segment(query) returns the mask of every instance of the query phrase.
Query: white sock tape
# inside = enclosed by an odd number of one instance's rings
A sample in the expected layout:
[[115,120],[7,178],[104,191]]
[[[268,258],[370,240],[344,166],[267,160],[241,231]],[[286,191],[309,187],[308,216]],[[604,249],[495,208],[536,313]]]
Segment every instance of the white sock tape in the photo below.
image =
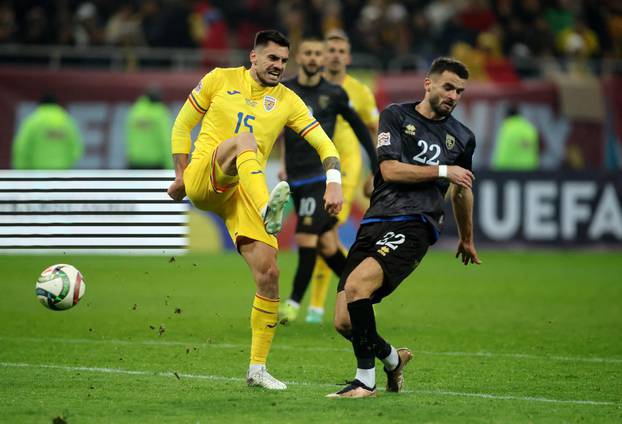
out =
[[439,165],[438,170],[438,176],[441,178],[447,178],[448,169],[447,165]]
[[335,169],[330,169],[326,171],[326,183],[336,183],[341,184],[341,174],[339,170]]

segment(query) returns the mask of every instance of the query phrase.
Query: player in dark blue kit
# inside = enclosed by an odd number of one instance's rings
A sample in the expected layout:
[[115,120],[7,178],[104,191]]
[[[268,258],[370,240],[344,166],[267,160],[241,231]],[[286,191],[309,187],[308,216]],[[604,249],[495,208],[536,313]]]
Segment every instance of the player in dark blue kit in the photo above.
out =
[[[323,198],[326,182],[325,172],[318,155],[300,136],[287,128],[284,134],[284,159],[286,174],[280,176],[287,179],[290,186],[298,218],[295,240],[299,248],[298,265],[291,294],[287,302],[282,304],[278,315],[282,322],[294,320],[297,316],[301,301],[310,281],[318,252],[334,272],[340,276],[345,264],[345,256],[338,246],[336,231],[331,231],[337,223],[337,218],[328,214],[323,206]],[[337,118],[340,114],[351,126],[367,153],[373,170],[377,168],[374,146],[367,127],[350,105],[347,94],[340,86],[330,83],[321,76],[325,46],[323,40],[313,37],[305,37],[300,44],[296,58],[299,69],[297,77],[283,83],[287,87],[291,89],[303,100],[329,137],[333,135]]]
[[442,227],[444,195],[449,191],[460,236],[457,254],[465,265],[469,263],[480,264],[473,240],[472,210],[473,202],[472,186],[474,177],[471,171],[472,157],[475,147],[475,137],[469,129],[452,117],[451,113],[462,96],[468,76],[468,70],[461,62],[448,58],[438,58],[433,62],[424,82],[425,96],[421,102],[390,105],[381,113],[377,143],[379,170],[375,175],[374,186],[369,208],[364,216],[354,244],[350,250],[338,288],[335,316],[335,328],[351,341],[357,361],[357,372],[354,380],[343,389],[327,396],[355,398],[376,396],[375,358],[382,360],[387,378],[386,391],[397,392],[402,390],[404,366],[413,358],[408,348],[396,349],[377,333],[373,306],[394,291],[404,279],[414,271],[431,245],[438,239]]

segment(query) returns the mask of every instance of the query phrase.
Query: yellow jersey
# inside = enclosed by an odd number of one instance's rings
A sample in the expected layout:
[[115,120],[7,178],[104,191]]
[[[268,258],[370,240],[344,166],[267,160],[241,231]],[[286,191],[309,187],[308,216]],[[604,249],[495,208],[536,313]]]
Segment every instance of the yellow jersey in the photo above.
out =
[[[359,174],[362,160],[359,141],[348,123],[339,115],[333,137],[334,142],[341,157],[342,172],[344,173],[344,178],[347,178],[349,173]],[[379,116],[374,96],[370,89],[365,85],[356,79],[346,74],[342,86],[348,95],[351,104],[362,120],[369,127],[377,127]],[[351,183],[357,184],[359,182],[355,181]]]
[[330,156],[340,157],[334,146],[304,103],[293,91],[281,84],[272,87],[259,85],[244,66],[237,68],[216,68],[204,76],[199,83],[192,91],[177,118],[172,133],[172,153],[189,154],[191,147],[190,130],[202,119],[201,129],[194,146],[193,158],[201,157],[215,148],[218,144],[243,132],[251,132],[255,137],[258,149],[258,159],[262,167],[265,166],[276,138],[286,125],[303,137],[317,150],[322,160]]

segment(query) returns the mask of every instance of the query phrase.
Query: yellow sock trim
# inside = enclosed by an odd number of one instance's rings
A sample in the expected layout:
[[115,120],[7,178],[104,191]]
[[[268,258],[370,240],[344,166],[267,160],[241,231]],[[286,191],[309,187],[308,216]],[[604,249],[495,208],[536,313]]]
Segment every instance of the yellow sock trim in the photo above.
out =
[[268,355],[276,329],[278,314],[279,299],[271,299],[257,295],[254,299],[251,314],[251,325],[252,335],[250,365],[259,364],[265,365],[267,360]]
[[251,149],[238,154],[236,161],[236,165],[240,183],[245,191],[252,200],[259,212],[269,200],[269,194],[266,183],[264,174],[257,157],[257,153]]
[[327,294],[332,274],[332,270],[328,266],[324,260],[318,255],[311,279],[311,293],[310,306],[317,308],[324,309]]

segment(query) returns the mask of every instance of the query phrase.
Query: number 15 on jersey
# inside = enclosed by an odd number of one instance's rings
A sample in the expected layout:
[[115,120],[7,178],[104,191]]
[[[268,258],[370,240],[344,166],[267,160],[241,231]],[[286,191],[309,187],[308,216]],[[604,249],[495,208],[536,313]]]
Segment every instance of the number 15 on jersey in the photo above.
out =
[[236,126],[234,132],[236,134],[238,134],[240,130],[242,125],[248,129],[248,132],[253,133],[253,127],[251,123],[251,121],[255,121],[255,116],[251,115],[247,115],[242,112],[238,112],[237,117],[238,117]]

